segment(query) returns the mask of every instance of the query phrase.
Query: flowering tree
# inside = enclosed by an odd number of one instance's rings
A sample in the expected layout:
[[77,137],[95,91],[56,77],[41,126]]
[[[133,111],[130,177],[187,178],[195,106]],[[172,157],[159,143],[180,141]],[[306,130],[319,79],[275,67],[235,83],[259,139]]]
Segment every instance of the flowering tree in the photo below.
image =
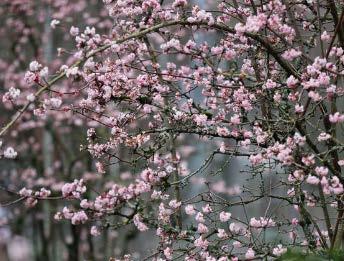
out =
[[[96,22],[88,17],[80,27],[74,20],[62,19],[70,12],[82,12],[81,4],[65,1],[47,9],[50,33],[67,39],[58,43],[58,58],[54,61],[39,53],[41,48],[37,42],[37,54],[21,57],[20,40],[13,49],[20,54],[15,62],[3,62],[5,92],[2,97],[4,108],[15,112],[4,124],[0,134],[3,138],[3,160],[18,173],[9,179],[3,189],[20,197],[6,205],[11,207],[24,201],[26,206],[34,209],[47,202],[54,205],[54,226],[70,222],[73,230],[87,227],[89,235],[98,236],[109,230],[126,230],[133,226],[142,233],[155,232],[156,248],[139,260],[259,260],[279,258],[291,247],[308,254],[319,253],[325,256],[342,247],[344,235],[343,175],[343,115],[344,7],[340,1],[327,0],[211,1],[206,6],[186,0],[165,1],[161,0],[103,0],[107,13],[99,12]],[[37,164],[46,153],[36,142],[47,125],[53,138],[52,156],[53,164]],[[246,164],[236,175],[241,176],[241,183],[228,185],[224,182],[227,166],[238,159]],[[206,144],[206,156],[195,170],[187,167],[197,142]],[[12,12],[36,13],[30,1],[7,1],[6,6]],[[17,30],[24,33],[27,41],[40,34],[38,24],[26,32],[27,27],[23,21]],[[113,260],[134,260],[134,256],[124,252],[124,256]],[[254,215],[253,206],[261,207],[260,215]],[[72,37],[75,41],[74,53],[67,50],[72,48]],[[77,252],[69,260],[76,260],[81,254]],[[199,188],[196,193],[189,193],[195,185]],[[20,69],[20,63],[26,64],[26,72]],[[16,21],[9,20],[9,29]],[[79,248],[77,243],[70,247]]]

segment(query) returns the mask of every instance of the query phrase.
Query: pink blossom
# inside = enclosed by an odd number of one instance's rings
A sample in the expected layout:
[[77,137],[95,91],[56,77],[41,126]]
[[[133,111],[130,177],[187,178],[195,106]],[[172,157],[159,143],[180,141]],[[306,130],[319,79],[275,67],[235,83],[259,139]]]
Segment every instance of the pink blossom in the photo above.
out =
[[186,205],[185,207],[185,211],[187,215],[194,215],[196,212],[193,205]]
[[240,225],[240,224],[234,222],[229,225],[229,230],[234,234],[241,234],[239,233],[243,232],[243,228]]
[[104,166],[101,162],[96,162],[95,165],[98,173],[103,174],[106,172]]
[[273,89],[277,87],[279,85],[271,79],[268,79],[264,85],[263,88],[269,89]]
[[173,256],[173,249],[169,247],[168,247],[166,248],[165,248],[163,252],[164,252],[164,256],[165,256],[167,260],[172,260]]
[[195,246],[201,248],[205,250],[208,247],[209,243],[207,240],[202,238],[202,236],[201,236],[195,240],[194,243]]
[[19,195],[23,196],[24,197],[28,197],[32,195],[33,193],[34,192],[30,189],[28,189],[24,187],[25,188],[23,188],[19,191]]
[[195,115],[194,117],[194,120],[198,126],[202,126],[206,125],[207,121],[207,116],[203,114],[199,115]]
[[75,213],[74,213],[71,219],[71,223],[74,225],[81,224],[85,223],[88,219],[88,218],[85,212],[82,210],[83,211],[79,211]]
[[12,100],[16,100],[20,95],[21,92],[20,89],[19,89],[12,87],[11,87],[8,92],[9,96]]
[[333,114],[330,114],[329,117],[329,121],[332,123],[340,123],[344,122],[344,114],[339,114],[341,113],[337,112]]
[[255,256],[255,251],[251,248],[250,248],[246,251],[245,258],[248,259],[253,259]]
[[178,201],[174,199],[175,200],[171,200],[169,203],[169,206],[172,208],[176,209],[180,207],[181,206],[181,202],[178,202]]
[[36,74],[32,72],[29,71],[25,73],[24,79],[26,83],[30,85],[34,83],[38,78]]
[[292,224],[296,226],[296,224],[297,226],[299,222],[297,218],[293,218],[292,220]]
[[250,161],[253,165],[257,165],[261,163],[262,163],[263,159],[264,159],[262,155],[260,154],[256,154],[258,155],[251,155],[249,159],[250,159]]
[[299,82],[298,79],[297,79],[292,75],[290,76],[289,76],[286,82],[288,87],[293,89],[294,88],[296,87]]
[[135,225],[139,231],[144,232],[142,231],[147,231],[148,229],[147,225],[143,223],[140,215],[138,214],[136,214],[133,219]]
[[250,226],[256,228],[271,227],[273,227],[277,224],[270,218],[266,218],[260,217],[260,219],[252,218],[251,218],[250,222]]
[[323,132],[321,133],[320,134],[317,139],[319,140],[317,141],[325,141],[331,138],[331,135],[327,133]]
[[213,211],[209,204],[207,204],[203,207],[202,208],[203,213],[211,213]]
[[322,98],[319,93],[314,91],[310,91],[308,94],[308,97],[312,99],[314,102],[317,102],[321,100]]
[[245,26],[245,31],[250,32],[257,32],[265,26],[267,21],[267,17],[266,14],[262,13],[259,14],[255,16],[249,16],[247,19]]
[[282,248],[284,247],[280,244],[278,245],[273,250],[273,254],[276,256],[280,256],[287,252],[287,248]]
[[70,76],[74,76],[78,74],[78,67],[73,67],[66,69],[66,77],[69,78]]
[[97,237],[95,236],[99,236],[101,234],[100,229],[96,226],[92,226],[90,231],[91,235]]
[[323,33],[321,35],[321,40],[323,41],[327,41],[331,39],[331,37],[328,33],[327,31],[323,31]]
[[7,147],[4,152],[4,157],[10,159],[15,159],[17,157],[18,153],[11,147]]
[[318,176],[325,176],[327,175],[329,170],[327,169],[329,168],[325,167],[321,166],[322,167],[317,167],[316,166],[315,171]]
[[75,179],[73,183],[68,183],[64,184],[61,190],[62,192],[63,197],[70,198],[80,198],[82,194],[86,192],[86,187],[84,184],[83,179],[79,180]]
[[31,72],[34,72],[39,70],[42,66],[41,64],[40,64],[36,61],[32,61],[29,66]]
[[80,205],[81,207],[86,209],[91,207],[92,205],[87,199],[83,199],[82,201],[81,199]]
[[198,212],[195,217],[195,219],[197,222],[204,223],[205,222],[204,215],[200,212]]
[[187,0],[175,0],[172,5],[174,8],[179,7],[183,7],[187,5]]
[[218,231],[217,236],[221,239],[223,239],[227,237],[228,236],[224,229],[218,229]]
[[301,161],[307,166],[310,166],[315,164],[314,156],[315,157],[312,153],[312,155],[310,155],[302,157]]
[[50,107],[54,109],[58,109],[61,105],[62,104],[62,100],[61,99],[57,97],[52,97],[54,98],[46,99],[44,100],[44,104],[46,107]]
[[55,19],[53,19],[50,24],[51,28],[55,29],[57,25],[61,24],[60,23],[60,21]]
[[36,196],[42,199],[49,197],[51,195],[51,191],[47,189],[43,188],[41,188],[40,191],[36,191],[35,193],[35,197]]
[[237,241],[234,241],[233,243],[233,247],[236,248],[240,248],[242,246],[241,242]]
[[240,121],[240,116],[237,114],[233,115],[230,119],[230,122],[235,125],[236,125],[240,124],[241,120]]
[[79,34],[79,28],[72,26],[70,29],[70,34],[73,36],[75,36]]
[[197,229],[198,233],[203,234],[208,233],[209,230],[208,230],[207,226],[202,223],[200,223],[199,222],[198,227]]
[[218,135],[223,136],[229,136],[229,132],[230,133],[227,128],[223,127],[218,127],[217,130]]
[[29,94],[26,98],[29,102],[33,102],[35,99],[35,95],[33,94]]
[[320,181],[319,178],[318,178],[314,176],[309,175],[306,180],[307,183],[313,185],[315,185],[319,184]]
[[298,51],[294,49],[292,49],[285,51],[282,55],[282,57],[288,61],[292,61],[296,58],[300,56],[303,53],[300,51]]
[[220,221],[223,222],[227,222],[231,217],[231,213],[222,211],[219,215]]

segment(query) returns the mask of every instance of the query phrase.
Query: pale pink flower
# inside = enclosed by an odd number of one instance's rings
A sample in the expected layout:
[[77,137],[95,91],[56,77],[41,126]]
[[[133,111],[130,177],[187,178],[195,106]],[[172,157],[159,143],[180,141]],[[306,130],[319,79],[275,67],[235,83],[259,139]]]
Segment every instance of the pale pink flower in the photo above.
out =
[[309,175],[306,180],[307,183],[313,185],[315,185],[319,184],[320,181],[319,178],[318,178],[314,176]]
[[24,187],[25,188],[23,188],[19,191],[19,195],[24,197],[28,197],[32,195],[33,193],[34,192],[30,189],[28,189]]
[[88,218],[85,212],[82,210],[83,211],[79,211],[75,213],[74,213],[71,219],[71,223],[74,225],[81,224],[85,223],[88,219]]
[[194,116],[194,120],[198,126],[202,126],[206,125],[207,121],[207,116],[203,114],[198,114]]
[[202,208],[203,213],[207,213],[205,214],[210,213],[213,211],[209,204],[207,204],[203,207]]
[[258,219],[257,219],[253,217],[250,221],[250,226],[256,228],[258,228],[273,227],[277,224],[270,218],[267,218],[261,217]]
[[133,221],[138,230],[142,232],[145,231],[149,230],[148,229],[147,225],[143,223],[140,215],[138,214],[136,214],[133,219]]
[[193,205],[186,205],[185,208],[185,213],[188,215],[194,215],[196,212]]
[[260,154],[256,154],[258,155],[250,155],[249,159],[252,165],[257,165],[261,163],[262,163],[263,159],[264,159],[262,155]]
[[96,226],[92,226],[90,232],[91,235],[94,236],[99,236],[101,233],[100,229]]
[[327,175],[329,170],[328,169],[327,167],[319,166],[321,167],[317,167],[316,166],[315,171],[318,176],[325,176]]
[[10,159],[14,159],[16,158],[18,154],[13,148],[14,147],[7,147],[4,152],[4,157]]
[[233,243],[233,247],[236,248],[240,248],[242,246],[241,242],[237,241],[234,241]]
[[209,243],[207,240],[202,238],[202,236],[201,236],[195,240],[194,243],[195,246],[201,248],[205,250],[208,247]]
[[102,164],[104,163],[102,163],[98,161],[98,162],[95,163],[96,168],[98,173],[103,174],[106,172],[105,169],[104,165]]
[[36,61],[32,61],[29,66],[31,72],[34,72],[39,70],[42,66],[41,64],[40,64]]
[[163,252],[164,252],[164,256],[165,256],[167,260],[172,260],[173,256],[173,249],[169,247],[168,247],[166,248],[165,248]]
[[221,239],[223,239],[227,237],[228,236],[224,229],[218,229],[218,231],[217,236]]
[[79,34],[79,28],[72,26],[70,29],[70,34],[73,36],[75,36]]
[[240,234],[243,230],[243,228],[237,223],[234,222],[229,225],[229,230],[234,234]]
[[295,112],[300,114],[304,112],[304,106],[302,105],[296,104],[295,107]]
[[297,218],[292,218],[292,225],[296,226],[297,224],[298,226],[299,222]]
[[231,217],[231,213],[222,211],[219,215],[220,221],[223,222],[227,222]]
[[236,125],[240,124],[241,120],[240,121],[240,116],[237,114],[233,115],[230,119],[230,122],[235,125]]
[[207,226],[202,223],[199,223],[198,225],[197,232],[201,234],[209,233],[207,232],[209,231]]
[[28,71],[25,73],[24,80],[25,82],[30,85],[34,83],[38,78],[36,74],[30,71]]
[[328,41],[332,38],[331,37],[328,33],[327,31],[323,31],[323,33],[321,35],[321,40],[324,41]]
[[195,219],[197,222],[204,223],[205,221],[203,213],[199,212],[198,212],[195,217]]
[[298,79],[297,79],[292,75],[290,76],[289,76],[286,82],[288,87],[291,88],[295,88],[299,82]]
[[329,117],[329,121],[332,123],[340,123],[344,122],[344,114],[339,114],[341,113],[337,112],[333,114],[330,114]]
[[302,52],[300,51],[298,51],[294,49],[290,49],[286,51],[282,54],[282,57],[288,61],[292,61],[296,58],[300,56],[301,56]]
[[172,7],[176,8],[177,7],[183,7],[187,5],[187,0],[175,0],[172,5]]
[[246,251],[245,258],[248,259],[253,259],[255,256],[255,251],[251,248],[250,248]]
[[327,133],[323,132],[321,133],[320,133],[317,139],[319,140],[317,141],[325,141],[331,138],[331,135]]
[[282,248],[284,247],[280,244],[278,245],[273,250],[273,254],[277,256],[280,256],[287,252],[287,248]]
[[230,133],[228,129],[224,127],[217,127],[217,134],[221,136],[229,136],[229,132]]
[[19,89],[12,87],[11,87],[8,92],[9,96],[12,100],[16,100],[20,95],[21,92],[20,89]]
[[175,200],[171,200],[169,203],[169,206],[174,209],[176,209],[180,207],[181,206],[181,202],[178,202],[178,201],[174,199]]
[[84,184],[83,179],[79,180],[75,179],[72,183],[65,183],[61,189],[63,197],[70,198],[80,198],[82,194],[86,192],[86,187]]
[[57,25],[61,24],[60,23],[60,21],[55,19],[53,19],[50,24],[51,28],[55,29]]

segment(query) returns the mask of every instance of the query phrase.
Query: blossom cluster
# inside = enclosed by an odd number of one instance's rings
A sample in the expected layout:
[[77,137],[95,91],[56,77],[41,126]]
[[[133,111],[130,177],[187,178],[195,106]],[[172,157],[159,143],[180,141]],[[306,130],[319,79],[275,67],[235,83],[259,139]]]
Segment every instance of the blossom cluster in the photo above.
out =
[[[6,87],[2,95],[3,108],[17,112],[1,132],[1,136],[8,130],[5,148],[1,154],[6,162],[20,165],[6,174],[13,183],[11,187],[24,187],[17,194],[26,200],[27,206],[33,207],[41,200],[60,199],[54,219],[84,228],[93,236],[98,236],[106,230],[135,229],[139,234],[152,230],[159,243],[151,256],[152,260],[171,260],[175,259],[216,261],[276,258],[286,253],[288,247],[296,247],[309,252],[331,249],[342,242],[343,192],[344,141],[341,132],[344,121],[342,79],[344,75],[344,31],[337,23],[339,18],[335,11],[343,4],[321,5],[312,1],[240,1],[234,4],[224,1],[193,2],[185,0],[164,1],[152,0],[103,0],[104,9],[96,20],[84,14],[88,22],[81,26],[63,18],[65,13],[78,10],[78,4],[71,5],[69,11],[53,6],[58,10],[48,22],[48,33],[64,32],[69,44],[61,42],[56,54],[59,58],[50,64],[47,58],[39,57],[40,49],[34,57],[26,58],[26,72],[9,73],[2,77]],[[123,260],[131,260],[129,253],[121,253]]]

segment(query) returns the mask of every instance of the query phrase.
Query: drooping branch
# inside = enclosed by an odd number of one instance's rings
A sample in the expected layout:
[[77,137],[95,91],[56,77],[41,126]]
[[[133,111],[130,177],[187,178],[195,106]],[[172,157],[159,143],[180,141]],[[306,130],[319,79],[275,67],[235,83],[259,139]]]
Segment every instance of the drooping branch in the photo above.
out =
[[[237,32],[234,28],[219,24],[208,25],[207,23],[203,22],[189,22],[185,20],[175,20],[177,21],[164,22],[143,30],[131,34],[118,40],[116,40],[111,43],[98,48],[96,50],[92,51],[83,58],[74,63],[70,68],[78,67],[84,63],[88,59],[110,48],[114,44],[120,44],[135,38],[140,38],[150,33],[155,32],[163,28],[164,28],[176,25],[191,26],[207,26],[214,29],[234,34]],[[260,35],[247,32],[245,32],[244,35],[258,42],[274,57],[276,61],[288,74],[300,79],[300,77],[293,67],[279,55],[279,54],[268,41],[261,36]],[[20,118],[33,102],[29,100],[13,117],[11,121],[6,124],[0,131],[0,137],[4,135]],[[61,72],[55,77],[49,81],[38,90],[35,94],[36,98],[49,89],[53,85],[57,82],[62,79],[66,76],[66,72]]]

